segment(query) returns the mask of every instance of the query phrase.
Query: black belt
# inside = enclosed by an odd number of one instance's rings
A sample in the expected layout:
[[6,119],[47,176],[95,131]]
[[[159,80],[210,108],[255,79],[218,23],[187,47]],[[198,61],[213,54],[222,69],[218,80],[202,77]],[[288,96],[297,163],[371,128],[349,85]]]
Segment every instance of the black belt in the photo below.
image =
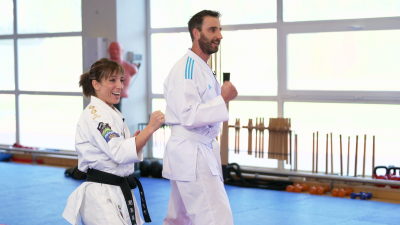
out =
[[132,224],[133,225],[137,225],[136,220],[133,197],[132,196],[131,189],[139,188],[142,206],[142,210],[145,222],[151,222],[150,216],[148,212],[144,192],[141,183],[138,178],[132,176],[122,177],[101,171],[93,169],[88,169],[87,174],[87,181],[91,182],[102,183],[111,185],[115,185],[120,187],[124,196]]

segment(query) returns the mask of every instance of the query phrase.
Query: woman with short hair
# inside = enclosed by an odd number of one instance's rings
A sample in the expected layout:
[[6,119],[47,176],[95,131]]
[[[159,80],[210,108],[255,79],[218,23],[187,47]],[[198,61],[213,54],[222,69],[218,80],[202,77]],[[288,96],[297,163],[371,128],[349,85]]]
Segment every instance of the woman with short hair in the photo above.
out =
[[131,176],[134,171],[134,164],[143,160],[143,148],[153,133],[164,123],[164,114],[158,110],[151,114],[149,123],[143,131],[137,130],[131,138],[130,133],[123,116],[113,105],[120,101],[120,94],[123,88],[124,70],[122,66],[111,60],[104,58],[95,62],[89,71],[81,75],[79,83],[83,90],[83,94],[86,98],[90,98],[90,103],[84,110],[77,124],[75,145],[78,156],[78,169],[88,175],[87,181],[81,184],[70,196],[62,217],[72,224],[79,224],[79,213],[83,224],[130,224],[134,225],[143,223],[137,203],[131,189],[139,186],[142,202],[142,210],[146,223],[151,221],[148,212],[141,184],[138,179]]

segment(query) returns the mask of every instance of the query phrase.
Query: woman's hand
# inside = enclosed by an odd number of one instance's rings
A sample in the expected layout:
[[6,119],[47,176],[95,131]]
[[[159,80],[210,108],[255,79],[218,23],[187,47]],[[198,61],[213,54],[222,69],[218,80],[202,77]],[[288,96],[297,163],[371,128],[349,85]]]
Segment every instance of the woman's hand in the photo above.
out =
[[137,130],[133,135],[132,137],[136,137],[140,132],[140,130]]
[[160,111],[155,111],[151,114],[149,123],[148,125],[152,132],[154,132],[161,127],[161,126],[165,121],[165,115]]
[[160,111],[156,111],[151,114],[149,123],[148,124],[141,132],[139,130],[135,132],[134,136],[132,136],[136,138],[136,150],[138,154],[146,144],[147,142],[155,131],[160,128],[161,125],[165,122],[165,118],[164,114]]

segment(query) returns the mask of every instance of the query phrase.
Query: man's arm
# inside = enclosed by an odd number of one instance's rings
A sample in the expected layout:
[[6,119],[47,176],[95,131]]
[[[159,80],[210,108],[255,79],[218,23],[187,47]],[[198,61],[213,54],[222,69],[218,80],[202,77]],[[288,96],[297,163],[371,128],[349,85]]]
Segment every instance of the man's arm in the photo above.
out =
[[[203,102],[201,97],[206,90],[206,83],[201,79],[204,79],[202,73],[201,68],[195,64],[193,70],[193,76],[185,76],[185,72],[175,77],[181,80],[170,82],[164,91],[166,91],[165,96],[169,106],[172,110],[182,126],[188,129],[205,126],[229,120],[228,110],[227,112],[226,102],[234,98],[237,94],[236,90],[233,85],[229,82],[223,85],[224,95],[222,96],[218,96],[206,102]],[[233,89],[235,93],[231,94]]]

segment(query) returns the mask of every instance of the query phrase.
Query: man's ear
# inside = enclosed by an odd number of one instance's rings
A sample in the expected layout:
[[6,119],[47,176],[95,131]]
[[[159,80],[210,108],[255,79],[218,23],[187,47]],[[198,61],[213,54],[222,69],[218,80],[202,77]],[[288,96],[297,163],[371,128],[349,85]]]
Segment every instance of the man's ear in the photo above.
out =
[[92,85],[95,90],[98,91],[100,90],[100,86],[99,82],[95,81],[97,80],[92,80]]
[[195,40],[199,40],[201,35],[200,36],[200,31],[196,28],[194,28],[193,31],[193,35]]

